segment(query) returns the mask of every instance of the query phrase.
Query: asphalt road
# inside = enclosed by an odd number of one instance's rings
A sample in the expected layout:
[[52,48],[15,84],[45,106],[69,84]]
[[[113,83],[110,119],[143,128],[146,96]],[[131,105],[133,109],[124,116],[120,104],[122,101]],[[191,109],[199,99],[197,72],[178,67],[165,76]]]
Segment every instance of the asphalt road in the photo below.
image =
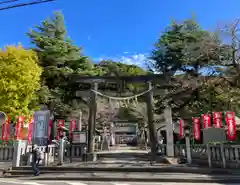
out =
[[[209,185],[209,183],[170,183],[153,183],[145,182],[147,183],[141,182],[96,182],[74,181],[28,181],[9,179],[0,179],[0,185],[12,185],[16,184],[21,185],[56,185],[54,184],[61,185],[207,185],[207,184]],[[210,183],[210,185],[220,185],[222,184],[214,183]],[[225,184],[224,182],[224,185],[233,185],[231,184]]]

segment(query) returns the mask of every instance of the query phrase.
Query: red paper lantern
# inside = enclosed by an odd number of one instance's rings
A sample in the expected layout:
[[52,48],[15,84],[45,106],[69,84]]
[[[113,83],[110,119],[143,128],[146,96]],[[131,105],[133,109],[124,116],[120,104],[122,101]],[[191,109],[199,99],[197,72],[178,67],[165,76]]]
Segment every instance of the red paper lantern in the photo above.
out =
[[32,117],[29,121],[28,126],[28,143],[31,144],[32,144],[32,140],[33,136],[32,138],[33,134],[33,128],[34,120]]
[[69,133],[70,137],[72,137],[72,133],[74,129],[75,131],[77,127],[77,123],[76,120],[71,119],[73,120],[70,121],[70,126]]
[[215,126],[215,128],[222,128],[222,112],[213,112],[213,122]]
[[17,120],[17,122],[15,131],[15,135],[17,140],[22,139],[21,136],[21,131],[24,126],[24,116],[19,116]]
[[64,127],[65,123],[65,121],[63,120],[57,120],[57,140],[61,139],[60,138],[60,135],[62,135],[62,131],[59,131],[58,128],[63,127]]
[[183,138],[184,136],[184,121],[185,120],[181,119],[179,121],[179,130],[180,128],[179,132],[180,138]]
[[206,129],[211,127],[211,115],[209,114],[204,114],[202,115],[203,123],[203,128]]
[[226,121],[228,129],[227,130],[227,135],[229,140],[232,141],[236,140],[237,135],[236,132],[236,124],[235,113],[233,112],[226,112]]
[[11,129],[10,125],[11,123],[11,119],[9,115],[8,118],[6,122],[6,128],[7,126],[6,131],[6,136],[5,134],[6,143],[8,143],[8,141],[11,136]]
[[201,132],[200,127],[201,129],[200,124],[200,118],[198,117],[194,117],[193,119],[192,117],[193,123],[194,138],[197,140],[200,140],[201,138]]
[[53,120],[51,120],[49,121],[48,132],[48,139],[50,139],[51,132],[53,125]]

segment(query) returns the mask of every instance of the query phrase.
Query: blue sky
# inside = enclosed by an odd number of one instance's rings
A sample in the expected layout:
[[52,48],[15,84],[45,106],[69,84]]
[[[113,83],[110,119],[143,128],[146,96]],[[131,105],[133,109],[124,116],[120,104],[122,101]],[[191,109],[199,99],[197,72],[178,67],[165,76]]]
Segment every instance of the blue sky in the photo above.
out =
[[30,45],[29,40],[25,34],[29,29],[38,24],[43,20],[51,15],[55,11],[60,10],[64,13],[69,36],[74,40],[76,44],[84,48],[84,53],[95,60],[110,58],[120,60],[126,63],[133,63],[141,65],[153,47],[153,44],[157,39],[166,26],[170,23],[171,19],[182,20],[191,17],[193,11],[202,26],[207,29],[214,30],[218,23],[222,25],[240,17],[240,0],[180,0],[104,0],[57,0],[56,2],[8,10],[0,11],[1,23],[0,36],[1,34],[0,46],[21,43],[26,47]]

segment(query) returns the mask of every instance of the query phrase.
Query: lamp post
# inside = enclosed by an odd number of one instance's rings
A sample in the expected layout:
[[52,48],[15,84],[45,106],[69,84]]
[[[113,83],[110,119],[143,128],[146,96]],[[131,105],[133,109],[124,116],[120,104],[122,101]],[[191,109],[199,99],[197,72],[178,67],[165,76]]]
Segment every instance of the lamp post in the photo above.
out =
[[191,164],[192,162],[191,153],[190,138],[190,126],[189,125],[185,125],[184,127],[185,133],[185,138],[186,146],[187,160],[188,164]]

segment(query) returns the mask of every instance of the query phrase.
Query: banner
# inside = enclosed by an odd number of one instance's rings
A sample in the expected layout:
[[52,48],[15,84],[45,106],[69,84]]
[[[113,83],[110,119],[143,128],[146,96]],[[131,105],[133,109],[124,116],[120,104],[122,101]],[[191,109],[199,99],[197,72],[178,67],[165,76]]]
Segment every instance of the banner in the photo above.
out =
[[233,112],[226,112],[226,121],[228,129],[227,130],[227,135],[229,140],[232,141],[236,140],[237,135],[236,132],[236,124],[235,113]]
[[9,115],[6,121],[5,126],[6,127],[5,130],[5,136],[4,134],[5,138],[6,143],[8,143],[8,141],[11,136],[11,124],[10,126],[11,122],[11,119]]
[[28,123],[28,144],[32,144],[32,140],[33,136],[32,138],[33,134],[33,127],[34,119],[32,118],[31,117]]
[[[64,127],[65,125],[65,120],[57,120],[57,129],[61,127]],[[57,130],[57,140],[59,140],[61,135],[62,135],[61,131]]]
[[201,138],[201,132],[200,127],[201,129],[200,124],[200,118],[198,117],[194,117],[193,119],[192,117],[193,123],[194,138],[197,140],[200,140]]
[[77,129],[77,124],[76,120],[72,120],[70,121],[69,130],[69,135],[71,139],[72,137],[72,132]]
[[222,128],[222,112],[213,112],[213,122],[215,126],[215,128]]
[[183,138],[184,136],[184,120],[180,119],[179,122],[179,132],[180,138]]
[[206,129],[211,127],[211,115],[209,114],[204,114],[202,115],[203,123],[203,128]]
[[52,127],[53,127],[53,120],[51,120],[49,121],[48,134],[48,139],[50,139]]
[[21,131],[24,126],[24,117],[23,116],[19,116],[17,119],[17,121],[15,129],[15,136],[17,140],[21,140]]

